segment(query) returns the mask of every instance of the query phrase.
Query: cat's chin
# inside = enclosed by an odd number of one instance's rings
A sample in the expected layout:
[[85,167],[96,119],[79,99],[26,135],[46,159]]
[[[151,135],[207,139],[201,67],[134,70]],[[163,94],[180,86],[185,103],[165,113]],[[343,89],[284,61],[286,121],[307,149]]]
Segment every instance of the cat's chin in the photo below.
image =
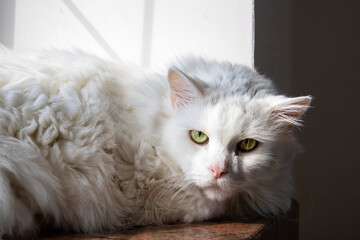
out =
[[224,189],[219,186],[215,186],[204,187],[203,190],[205,194],[209,199],[213,200],[222,201],[228,199],[233,193]]

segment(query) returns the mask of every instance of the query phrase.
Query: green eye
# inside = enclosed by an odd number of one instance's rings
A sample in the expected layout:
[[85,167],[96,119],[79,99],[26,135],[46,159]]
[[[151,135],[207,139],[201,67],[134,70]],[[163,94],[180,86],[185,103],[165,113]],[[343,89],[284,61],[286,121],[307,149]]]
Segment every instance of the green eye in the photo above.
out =
[[254,139],[248,138],[249,139],[245,139],[241,141],[237,144],[237,149],[242,152],[248,152],[253,150],[257,147],[258,143],[258,141]]
[[209,138],[208,137],[205,133],[201,132],[202,131],[191,130],[190,133],[191,137],[194,142],[199,144],[203,144],[207,143]]

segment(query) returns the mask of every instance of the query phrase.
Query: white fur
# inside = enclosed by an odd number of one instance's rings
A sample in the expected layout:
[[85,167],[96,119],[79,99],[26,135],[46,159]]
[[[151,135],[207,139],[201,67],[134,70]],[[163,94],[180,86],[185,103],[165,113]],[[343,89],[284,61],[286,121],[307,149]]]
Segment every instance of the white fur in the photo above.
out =
[[[118,229],[139,225],[199,221],[231,213],[240,215],[253,214],[277,214],[289,208],[292,189],[290,169],[294,150],[296,145],[289,131],[291,124],[299,125],[299,119],[310,103],[310,97],[292,98],[277,95],[270,81],[243,66],[226,63],[208,62],[200,58],[187,58],[174,65],[185,75],[180,74],[192,102],[184,102],[180,107],[181,93],[173,107],[170,100],[171,93],[165,73],[149,75],[134,67],[107,62],[81,52],[74,53],[57,51],[18,53],[2,50],[0,59],[0,233],[11,236],[26,235],[40,228],[59,227],[70,230],[90,232]],[[255,151],[239,155],[235,154],[236,143],[246,138],[254,138],[261,142]],[[210,137],[207,145],[197,145],[189,138],[189,130],[203,131]],[[228,173],[216,180],[207,167],[211,164],[222,164],[228,168]]]

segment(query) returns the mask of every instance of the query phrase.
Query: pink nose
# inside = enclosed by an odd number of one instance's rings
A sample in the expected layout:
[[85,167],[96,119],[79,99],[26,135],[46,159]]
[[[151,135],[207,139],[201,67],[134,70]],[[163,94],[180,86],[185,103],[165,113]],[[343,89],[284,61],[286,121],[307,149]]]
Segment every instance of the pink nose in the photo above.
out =
[[208,167],[209,169],[213,174],[213,175],[216,179],[220,178],[225,174],[228,172],[226,168],[224,167],[222,167],[218,165],[212,165]]

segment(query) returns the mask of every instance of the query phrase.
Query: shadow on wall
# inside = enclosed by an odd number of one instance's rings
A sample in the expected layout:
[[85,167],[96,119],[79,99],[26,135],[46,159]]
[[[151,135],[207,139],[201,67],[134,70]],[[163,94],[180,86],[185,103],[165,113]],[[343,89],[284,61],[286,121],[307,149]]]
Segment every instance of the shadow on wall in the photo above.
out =
[[0,44],[4,44],[5,46],[9,48],[13,48],[14,44],[14,37],[15,17],[15,9],[16,1],[14,0],[1,0],[0,5]]
[[[14,48],[14,36],[15,22],[16,0],[1,0],[0,5],[0,43],[4,45],[9,48]],[[72,0],[62,0],[65,5],[93,38],[102,48],[113,60],[119,61],[120,59],[117,53],[96,29],[93,25],[85,16],[79,8],[74,4]],[[142,66],[149,66],[151,57],[151,41],[154,5],[154,0],[145,1],[144,16],[144,23],[142,43],[142,55],[141,59],[142,63]]]
[[114,50],[101,35],[84,15],[76,6],[71,0],[63,0],[64,3],[73,14],[76,18],[84,27],[88,32],[102,48],[113,60],[119,61],[120,59],[119,57]]
[[360,6],[360,1],[312,1],[308,0],[272,1],[255,1],[256,28],[255,33],[255,66],[260,72],[277,81],[279,87],[292,95],[303,95],[310,94],[314,96],[313,108],[309,111],[305,121],[305,126],[298,135],[305,151],[297,160],[295,166],[295,171],[297,187],[297,198],[300,202],[300,239],[360,239],[360,232],[357,228],[360,224],[360,154],[359,126],[360,110],[359,104],[360,74],[358,67],[360,52],[360,16],[358,10]]
[[[153,25],[154,0],[145,0],[143,29],[141,65],[144,66],[149,66],[151,57],[151,45]],[[116,52],[107,42],[101,35],[84,15],[76,6],[71,0],[63,0],[64,3],[73,14],[89,33],[96,41],[102,48],[113,60],[120,61],[120,57],[118,56]]]

